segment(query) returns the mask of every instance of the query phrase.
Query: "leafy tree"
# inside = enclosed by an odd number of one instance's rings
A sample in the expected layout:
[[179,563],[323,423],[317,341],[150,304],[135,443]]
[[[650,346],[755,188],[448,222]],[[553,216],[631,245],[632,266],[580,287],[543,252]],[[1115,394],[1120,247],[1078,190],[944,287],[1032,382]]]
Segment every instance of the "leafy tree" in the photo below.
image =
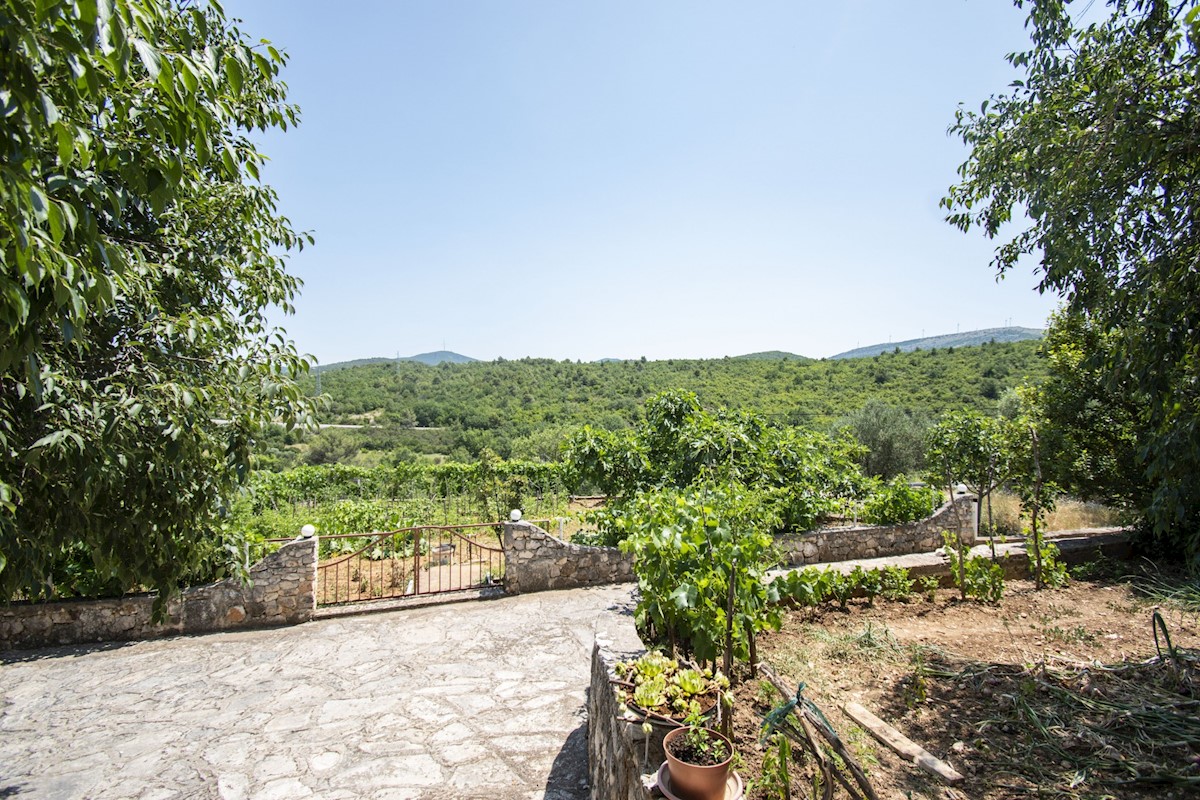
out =
[[970,410],[944,414],[931,437],[931,445],[936,452],[934,456],[944,469],[949,469],[954,480],[960,481],[980,499],[976,506],[976,529],[982,531],[982,512],[985,502],[988,509],[988,531],[992,533],[991,493],[1008,478],[1011,459],[1006,422],[1002,418],[989,417]]
[[114,590],[146,585],[160,590],[159,609],[181,582],[218,573],[239,549],[220,525],[226,502],[247,469],[257,430],[277,420],[290,425],[311,420],[311,406],[293,383],[309,366],[265,319],[271,305],[288,311],[299,282],[284,271],[284,254],[304,241],[277,212],[275,192],[257,181],[263,158],[246,135],[250,129],[285,128],[298,120],[277,75],[286,58],[269,43],[254,44],[214,5],[173,4],[164,0],[0,0],[0,142],[0,448],[0,596],[40,598],[86,590],[70,577],[82,571]]
[[1042,440],[1047,426],[1045,419],[1039,414],[1040,406],[1035,402],[1025,402],[1026,412],[1008,428],[1008,448],[1011,455],[1011,481],[1021,501],[1022,512],[1030,522],[1027,548],[1032,548],[1031,559],[1036,588],[1041,589],[1046,583],[1046,576],[1054,572],[1055,563],[1047,563],[1047,556],[1053,557],[1054,550],[1044,544],[1044,515],[1053,509],[1060,488],[1051,480],[1045,467],[1046,459]]
[[[945,415],[929,432],[926,453],[926,459],[932,483],[944,487],[948,497],[953,499],[956,482],[961,481],[966,464],[971,462],[975,454],[975,445],[978,439],[976,421],[972,415],[964,412]],[[959,558],[957,582],[963,599],[967,599],[965,563]],[[961,536],[961,526],[956,526],[954,535],[956,549],[962,552],[964,545]]]
[[842,420],[837,427],[846,429],[867,449],[861,461],[865,474],[886,479],[921,470],[924,464],[924,443],[929,424],[925,418],[908,410],[871,398],[858,410]]
[[312,466],[350,462],[361,451],[362,441],[357,431],[330,428],[322,430],[310,440],[309,445],[303,456],[303,463]]
[[1034,388],[1021,390],[1028,404],[1037,406],[1035,416],[1043,418],[1042,449],[1048,456],[1047,470],[1055,482],[1071,495],[1127,509],[1147,508],[1151,500],[1142,458],[1148,428],[1142,418],[1146,407],[1139,386],[1128,384],[1117,386],[1109,372],[1098,366],[1097,353],[1111,359],[1115,332],[1102,330],[1095,321],[1077,314],[1059,313],[1052,318],[1042,346],[1049,366],[1048,377]]
[[[1009,91],[984,102],[978,113],[960,109],[952,129],[972,151],[960,170],[961,180],[943,201],[951,222],[964,231],[978,227],[989,237],[1002,237],[993,262],[1002,275],[1028,254],[1040,258],[1041,289],[1065,297],[1068,311],[1102,334],[1104,346],[1085,354],[1082,365],[1103,375],[1109,392],[1136,385],[1138,440],[1150,492],[1144,507],[1160,544],[1200,567],[1200,335],[1200,206],[1200,108],[1196,101],[1200,63],[1200,12],[1193,2],[1158,0],[1114,0],[1101,21],[1084,25],[1073,20],[1063,0],[1030,0],[1027,5],[1032,48],[1008,57],[1024,74]],[[1008,234],[1018,208],[1028,219]]]
[[[635,430],[611,433],[586,427],[569,438],[564,448],[565,462],[580,482],[609,495],[631,500],[640,492],[662,489],[684,489],[711,481],[742,484],[760,490],[782,526],[800,530],[809,528],[824,513],[831,510],[831,500],[861,494],[867,484],[854,461],[862,448],[846,438],[833,439],[815,432],[769,425],[758,415],[721,409],[712,412],[702,409],[692,392],[665,392],[647,402],[646,422]],[[624,509],[612,507],[598,517],[605,527],[618,526]]]
[[779,627],[778,590],[765,582],[766,572],[775,560],[769,507],[754,491],[741,485],[704,483],[682,491],[668,490],[642,493],[628,506],[625,521],[630,535],[620,544],[622,550],[633,555],[639,590],[636,618],[647,637],[705,662],[724,656],[724,671],[729,675],[734,657],[756,663],[756,634]]

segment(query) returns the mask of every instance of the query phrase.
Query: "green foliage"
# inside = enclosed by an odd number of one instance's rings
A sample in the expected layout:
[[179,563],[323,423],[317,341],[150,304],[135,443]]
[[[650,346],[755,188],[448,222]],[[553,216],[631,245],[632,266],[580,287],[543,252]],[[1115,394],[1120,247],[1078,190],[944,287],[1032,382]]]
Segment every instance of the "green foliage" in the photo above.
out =
[[1045,585],[1052,588],[1060,588],[1069,584],[1070,578],[1067,566],[1061,558],[1059,549],[1053,542],[1042,540],[1040,544],[1040,553],[1034,555],[1032,542],[1027,553],[1031,572],[1040,568],[1041,582]]
[[628,661],[617,662],[614,666],[615,673],[633,689],[619,689],[619,697],[625,701],[632,701],[640,710],[679,720],[697,720],[706,708],[712,708],[730,684],[721,671],[682,668],[677,660],[668,657],[660,651],[653,650],[638,658]]
[[789,765],[792,759],[792,752],[790,740],[785,734],[776,732],[770,736],[765,746],[759,778],[753,782],[753,787],[765,800],[792,800]]
[[1046,479],[1043,464],[1047,463],[1042,443],[1042,433],[1048,425],[1038,414],[1040,407],[1036,402],[1027,402],[1023,404],[1025,412],[1011,428],[1009,443],[1013,463],[1012,476],[1013,487],[1021,499],[1022,515],[1030,521],[1027,531],[1028,545],[1032,552],[1033,575],[1038,589],[1046,585],[1047,569],[1053,569],[1052,565],[1043,564],[1045,520],[1047,512],[1053,509],[1059,489],[1052,481]]
[[703,766],[714,766],[727,760],[733,755],[726,741],[709,729],[698,725],[688,727],[682,737],[671,742],[671,754],[683,762]]
[[[479,443],[507,458],[529,458],[530,437],[550,428],[570,430],[586,425],[615,432],[645,421],[644,401],[662,392],[681,390],[695,393],[708,406],[758,413],[771,421],[823,430],[874,400],[902,410],[917,421],[964,405],[990,414],[997,402],[985,395],[993,385],[1002,391],[1043,375],[1044,366],[1036,357],[1036,341],[1011,343],[986,343],[973,347],[883,355],[877,358],[821,361],[719,359],[633,362],[571,363],[538,358],[430,366],[413,362],[361,366],[322,373],[322,389],[331,401],[323,422],[378,424],[361,432],[368,440],[394,438],[399,430],[415,453],[448,454],[460,446],[473,457],[479,447],[468,447],[467,433],[482,437]],[[554,453],[538,444],[542,458]],[[315,392],[311,376],[303,385]]]
[[886,599],[894,601],[906,601],[911,596],[913,583],[908,570],[898,566],[888,566],[881,569],[881,594]]
[[[1009,57],[1023,73],[1006,94],[993,96],[976,112],[959,109],[953,129],[971,150],[945,203],[951,224],[999,238],[994,264],[1000,273],[1015,268],[1027,254],[1040,259],[1041,289],[1064,296],[1068,316],[1085,322],[1096,346],[1078,354],[1081,388],[1097,400],[1096,413],[1079,420],[1083,425],[1104,424],[1103,416],[1132,425],[1131,436],[1100,439],[1100,449],[1120,453],[1135,443],[1148,490],[1143,505],[1157,543],[1172,556],[1200,567],[1200,336],[1200,272],[1195,268],[1200,241],[1196,199],[1200,194],[1200,117],[1195,76],[1200,68],[1200,15],[1191,1],[1114,0],[1096,22],[1081,25],[1061,0],[1027,2],[1032,48]],[[1084,477],[1113,475],[1102,463],[1085,464]],[[1054,392],[1054,401],[1068,404],[1055,418],[1068,414],[1072,398]]]
[[876,597],[882,592],[883,587],[882,574],[878,569],[866,570],[860,565],[855,565],[849,576],[849,581],[854,590],[866,597],[869,605],[873,605]]
[[[365,533],[434,524],[464,524],[499,521],[514,507],[523,508],[529,518],[535,515],[558,516],[567,514],[568,497],[561,484],[562,465],[521,462],[504,462],[493,458],[476,464],[425,465],[409,463],[371,468],[341,466],[303,467],[280,473],[255,472],[251,475],[250,490],[237,498],[225,523],[229,529],[252,543],[294,537],[303,525],[313,523],[321,535]],[[366,537],[321,541],[322,555],[353,551],[367,543]]]
[[911,410],[890,405],[872,396],[861,408],[839,421],[838,427],[847,429],[866,449],[860,462],[866,474],[887,480],[907,474],[918,472],[924,467],[924,445],[929,423],[926,417]]
[[956,584],[962,592],[964,598],[973,598],[991,604],[998,604],[1002,597],[1005,582],[1003,565],[985,556],[971,556],[968,551],[954,535],[944,532],[945,550]]
[[933,480],[946,488],[956,482],[963,482],[980,500],[976,507],[976,524],[978,529],[984,500],[1004,481],[1009,477],[1012,470],[1012,451],[1009,445],[1012,424],[1003,418],[986,416],[970,411],[947,412],[929,432],[926,456]]
[[[775,597],[762,580],[773,559],[773,540],[768,531],[772,523],[755,494],[741,487],[706,485],[685,490],[667,490],[641,494],[630,504],[625,519],[629,536],[621,543],[622,551],[633,555],[639,590],[636,618],[640,628],[650,640],[680,649],[700,660],[710,661],[728,650],[724,637],[732,635],[732,657],[747,659],[753,637],[762,630],[779,628],[779,614],[770,602]],[[728,605],[731,587],[733,595],[732,616]]]
[[1047,462],[1048,477],[1072,496],[1126,509],[1145,509],[1151,501],[1142,453],[1148,433],[1140,391],[1134,385],[1113,386],[1106,371],[1096,364],[1095,354],[1105,354],[1109,359],[1116,345],[1116,332],[1102,330],[1093,319],[1062,311],[1052,316],[1042,348],[1049,369],[1047,378],[1033,390],[1023,391],[1028,403],[1038,406],[1033,415],[1044,419],[1043,448],[1050,456]]
[[904,480],[896,479],[868,497],[862,508],[862,518],[865,523],[877,525],[893,525],[926,518],[932,514],[942,496],[939,490],[926,486],[912,487]]
[[[567,440],[563,453],[570,480],[617,498],[632,498],[642,491],[663,488],[681,489],[714,479],[754,486],[776,528],[809,529],[832,508],[834,500],[863,493],[868,484],[853,461],[860,448],[847,438],[832,439],[819,433],[770,425],[756,415],[719,409],[711,413],[701,408],[697,398],[688,392],[666,392],[647,402],[646,422],[634,430],[616,433],[585,427]],[[615,542],[627,535],[626,510],[619,501],[593,516],[593,521]]]
[[834,569],[809,566],[802,569],[791,571],[774,579],[772,586],[780,601],[793,603],[802,607],[813,608],[828,600],[836,600],[843,609],[847,607],[849,599],[857,594],[866,597],[871,604],[878,595],[890,600],[904,600],[910,597],[913,583],[906,569],[894,566],[876,570],[866,570],[857,565],[848,575]]
[[782,601],[790,601],[806,608],[815,608],[832,595],[833,571],[810,566],[799,570],[793,570],[775,579],[773,583],[775,591]]
[[830,569],[825,571],[828,576],[828,595],[837,600],[840,608],[844,610],[848,607],[848,602],[855,589],[854,580],[849,576],[835,569]]
[[936,601],[936,593],[939,587],[940,583],[939,579],[935,576],[924,576],[919,579],[920,589],[925,595],[928,602],[932,603]]
[[0,405],[0,597],[40,599],[100,586],[122,591],[140,587],[159,589],[158,612],[181,583],[212,578],[240,565],[243,543],[220,523],[228,500],[248,469],[255,438],[265,425],[311,423],[312,405],[293,384],[309,367],[266,318],[272,305],[289,312],[298,281],[283,269],[286,252],[306,242],[277,211],[276,194],[257,180],[264,157],[246,132],[293,126],[298,116],[277,76],[286,58],[271,45],[243,35],[215,4],[179,4],[158,0],[65,1],[0,0],[0,95],[0,135]]
[[513,506],[508,502],[514,493],[527,492],[532,495],[565,494],[564,471],[562,465],[490,459],[477,464],[451,463],[437,465],[408,463],[369,468],[334,465],[298,468],[280,473],[254,472],[250,481],[255,511],[289,504],[323,502],[347,499],[388,499],[422,497],[441,499],[463,496],[486,497],[491,513],[481,506],[480,511],[486,518],[499,507],[504,509],[503,517]]

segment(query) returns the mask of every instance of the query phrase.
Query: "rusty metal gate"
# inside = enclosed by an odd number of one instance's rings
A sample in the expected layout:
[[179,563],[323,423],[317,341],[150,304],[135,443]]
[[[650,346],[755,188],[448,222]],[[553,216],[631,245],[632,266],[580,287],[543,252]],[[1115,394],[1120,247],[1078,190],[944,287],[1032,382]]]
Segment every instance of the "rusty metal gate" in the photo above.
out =
[[452,526],[421,526],[380,533],[321,536],[321,550],[329,552],[319,560],[317,571],[317,604],[323,606],[478,589],[503,584],[505,560],[500,541],[501,523]]

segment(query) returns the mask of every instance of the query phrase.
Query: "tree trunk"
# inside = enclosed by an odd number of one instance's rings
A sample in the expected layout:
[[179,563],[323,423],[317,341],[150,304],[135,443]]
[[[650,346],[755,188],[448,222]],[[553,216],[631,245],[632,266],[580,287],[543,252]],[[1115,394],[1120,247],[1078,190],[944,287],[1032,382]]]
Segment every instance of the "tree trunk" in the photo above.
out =
[[987,504],[988,526],[989,539],[991,543],[991,549],[992,559],[995,563],[997,556],[995,546],[995,533],[992,508],[992,492],[996,486],[992,486],[987,493]]
[[733,635],[735,598],[736,560],[730,564],[729,583],[727,597],[727,617],[724,658],[723,663],[725,675],[732,681]]
[[966,554],[963,547],[962,534],[961,514],[955,502],[954,484],[950,481],[948,488],[951,505],[955,514],[955,541],[958,559],[958,582],[960,590],[960,596],[963,601],[967,600],[965,573]]
[[1033,498],[1031,518],[1031,536],[1035,550],[1035,590],[1043,589],[1043,571],[1041,542],[1038,527],[1038,519],[1040,514],[1042,483],[1042,473],[1040,468],[1039,447],[1036,431],[1031,425],[1030,429],[1032,446],[1031,451],[1035,473],[1034,477]]

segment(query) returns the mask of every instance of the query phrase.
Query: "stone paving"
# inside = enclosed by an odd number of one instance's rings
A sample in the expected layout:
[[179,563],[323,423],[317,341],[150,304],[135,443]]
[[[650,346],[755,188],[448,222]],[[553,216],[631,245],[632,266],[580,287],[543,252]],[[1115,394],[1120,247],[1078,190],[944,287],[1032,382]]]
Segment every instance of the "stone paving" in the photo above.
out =
[[270,800],[301,798],[400,800],[471,798],[574,800],[587,798],[584,706],[594,634],[621,639],[631,630],[632,585],[617,585],[319,620],[295,627],[105,645],[12,652],[0,657],[0,798],[96,798]]

